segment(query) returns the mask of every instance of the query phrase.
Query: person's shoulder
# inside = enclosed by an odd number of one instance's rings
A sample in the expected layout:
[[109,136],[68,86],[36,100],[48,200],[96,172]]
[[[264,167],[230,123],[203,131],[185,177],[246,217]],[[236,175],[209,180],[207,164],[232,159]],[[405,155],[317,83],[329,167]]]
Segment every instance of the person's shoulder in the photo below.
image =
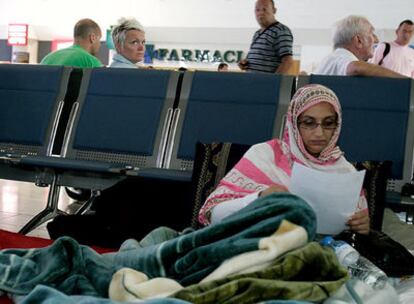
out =
[[71,48],[67,47],[69,48],[66,48],[55,50],[46,55],[45,59],[47,57],[49,57],[58,56],[67,52],[69,52],[67,51]]
[[261,32],[259,28],[256,32],[255,30],[255,34],[254,32],[252,39],[254,40],[259,36]]
[[85,67],[89,67],[93,68],[94,67],[102,67],[103,65],[101,61],[98,58],[91,54],[85,51],[82,55],[83,58],[82,59],[85,63]]
[[382,55],[384,51],[385,47],[387,43],[390,44],[391,47],[393,45],[392,41],[391,43],[387,42],[380,42],[375,46],[374,53],[375,54],[380,54]]
[[269,27],[269,29],[276,31],[283,32],[287,32],[291,33],[291,31],[289,27],[282,23],[278,21],[276,22]]
[[44,57],[43,58],[40,63],[41,64],[48,64],[49,61],[52,56],[53,53],[50,53],[48,54]]
[[57,64],[56,61],[58,61],[66,55],[68,47],[63,49],[56,50],[52,52],[51,52],[44,57],[41,61],[40,64],[44,64],[49,65]]
[[344,48],[336,48],[332,54],[334,57],[341,58],[345,58],[348,60],[355,61],[359,61],[359,60],[355,55],[355,54],[348,50]]
[[359,61],[352,53],[345,49],[337,48],[331,53],[321,61],[317,68],[313,72],[313,74],[324,75],[346,75],[347,67],[349,63],[355,61]]
[[290,29],[288,26],[281,22],[277,21],[271,26],[276,27],[282,29],[287,29],[291,30]]
[[[399,47],[400,45],[394,41],[389,41],[391,42],[382,42],[378,45],[382,45],[383,48],[385,48],[385,46],[387,43],[391,46],[389,47]],[[407,46],[408,48],[408,45]]]
[[113,61],[112,61],[110,65],[107,67],[112,68],[117,68],[121,67],[119,62]]
[[250,149],[248,150],[254,151],[273,150],[282,146],[282,141],[278,139],[272,139],[265,142],[263,142],[252,145]]
[[272,25],[268,27],[266,32],[266,36],[269,37],[275,41],[292,41],[293,37],[292,33],[288,27],[284,25],[279,22],[277,22]]
[[117,62],[113,61],[109,67],[112,68],[122,68],[135,69],[139,68],[139,67],[131,63],[132,64],[130,64],[123,62]]
[[96,64],[99,64],[99,66],[102,66],[102,62],[97,58],[91,54],[88,55],[91,57],[89,57],[91,61],[92,62]]
[[344,48],[340,47],[339,47],[335,49],[334,49],[333,53],[335,54],[342,55],[347,55],[351,53],[350,51]]
[[410,53],[414,55],[414,48],[409,46],[407,46],[407,51]]

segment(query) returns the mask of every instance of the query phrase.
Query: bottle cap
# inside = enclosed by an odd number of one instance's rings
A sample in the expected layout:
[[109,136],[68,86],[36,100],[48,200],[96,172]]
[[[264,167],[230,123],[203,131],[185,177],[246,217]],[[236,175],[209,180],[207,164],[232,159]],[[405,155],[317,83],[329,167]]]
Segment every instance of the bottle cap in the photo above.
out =
[[331,236],[327,236],[325,237],[320,241],[321,245],[327,246],[328,245],[333,241],[333,237]]

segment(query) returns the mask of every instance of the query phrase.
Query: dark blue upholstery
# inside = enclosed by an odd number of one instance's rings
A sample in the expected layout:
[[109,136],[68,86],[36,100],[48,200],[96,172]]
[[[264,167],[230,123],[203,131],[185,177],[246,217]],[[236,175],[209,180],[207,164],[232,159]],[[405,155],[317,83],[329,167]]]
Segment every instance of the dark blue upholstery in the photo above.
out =
[[392,178],[402,179],[403,173],[405,149],[410,103],[411,79],[397,79],[373,77],[353,77],[312,75],[309,82],[322,84],[332,89],[337,95],[341,103],[343,111],[343,125],[339,145],[345,153],[346,158],[350,161],[376,160],[381,161],[392,160]]
[[[54,199],[59,190],[55,182],[56,175],[31,161],[24,164],[24,160],[35,159],[53,160],[57,158],[50,156],[53,150],[54,140],[58,136],[56,132],[59,119],[64,124],[61,114],[65,103],[72,99],[67,90],[72,68],[60,66],[22,65],[9,65],[0,65],[0,152],[4,158],[0,162],[0,178],[36,183],[38,185],[50,185],[47,207],[26,224],[19,232],[26,233],[35,227],[48,220],[61,211],[57,209],[58,199]],[[63,140],[63,132],[59,132],[62,136],[61,141]]]
[[143,71],[131,69],[94,69],[91,73],[89,86],[80,117],[73,146],[76,149],[117,153],[123,153],[145,155],[149,155],[153,152],[154,142],[160,121],[159,121],[164,103],[170,74],[166,71]]
[[234,73],[195,72],[193,77],[191,90],[183,124],[183,128],[177,156],[180,159],[194,159],[196,141],[205,142],[224,141],[245,144],[252,144],[268,140],[273,137],[274,125],[278,104],[281,76],[269,74]]
[[41,146],[45,143],[49,126],[60,89],[60,83],[62,79],[63,67],[52,66],[22,65],[0,65],[0,142],[26,145]]

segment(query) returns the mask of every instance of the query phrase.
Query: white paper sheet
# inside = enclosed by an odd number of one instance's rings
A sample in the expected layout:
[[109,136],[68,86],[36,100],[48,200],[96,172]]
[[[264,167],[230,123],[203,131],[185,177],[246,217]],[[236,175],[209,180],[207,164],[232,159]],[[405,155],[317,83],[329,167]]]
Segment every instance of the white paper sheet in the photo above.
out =
[[345,224],[349,216],[357,210],[357,206],[366,170],[347,173],[331,173],[323,172],[295,163],[293,167],[289,191],[294,194],[302,198],[311,205],[315,212],[317,217],[317,233],[335,235],[348,227]]

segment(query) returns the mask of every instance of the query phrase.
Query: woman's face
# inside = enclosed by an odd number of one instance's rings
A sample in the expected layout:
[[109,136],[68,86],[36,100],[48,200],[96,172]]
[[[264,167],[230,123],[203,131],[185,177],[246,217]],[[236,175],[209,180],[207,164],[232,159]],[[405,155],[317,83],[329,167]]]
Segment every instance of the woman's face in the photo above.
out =
[[332,105],[328,103],[324,102],[316,105],[308,109],[301,114],[298,119],[298,129],[306,150],[312,155],[316,157],[322,152],[329,143],[337,127],[337,115]]
[[133,63],[139,62],[143,60],[145,51],[145,33],[137,30],[129,30],[126,34],[124,44],[117,46],[117,50],[120,54]]

